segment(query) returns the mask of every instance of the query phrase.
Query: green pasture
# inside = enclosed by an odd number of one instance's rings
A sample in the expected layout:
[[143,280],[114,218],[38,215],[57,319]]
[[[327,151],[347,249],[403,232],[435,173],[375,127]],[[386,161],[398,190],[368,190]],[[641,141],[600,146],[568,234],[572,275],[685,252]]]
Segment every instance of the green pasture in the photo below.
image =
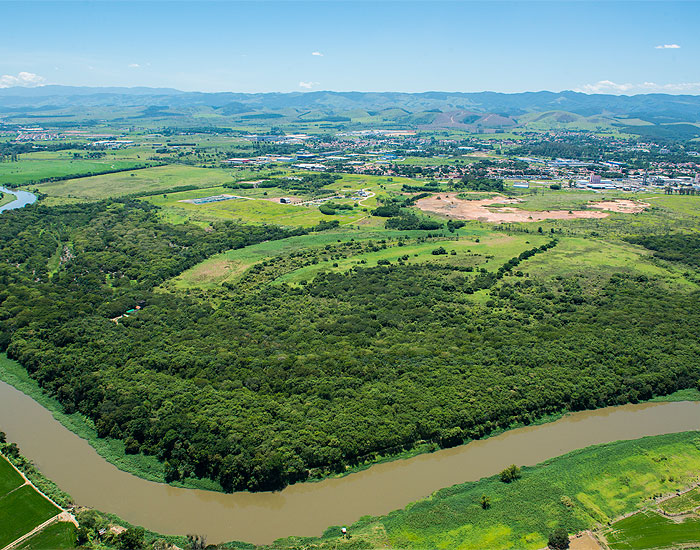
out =
[[148,193],[162,191],[186,185],[192,185],[203,188],[217,186],[234,180],[228,171],[217,169],[209,169],[180,165],[165,165],[146,169],[122,172],[48,183],[43,184],[38,187],[40,191],[52,197],[96,200],[105,198]]
[[[549,533],[560,526],[573,533],[610,521],[614,518],[641,508],[652,494],[668,492],[695,480],[700,466],[700,432],[687,432],[593,446],[546,461],[536,466],[523,468],[521,479],[505,484],[496,476],[443,489],[427,498],[384,516],[363,518],[347,529],[356,548],[452,549],[473,550],[539,549],[546,546]],[[320,539],[292,537],[275,542],[274,549],[309,548],[330,549],[341,543],[339,527],[330,527]],[[700,534],[696,524],[695,535],[690,534],[690,527],[672,535],[656,535],[655,541],[687,542]],[[484,509],[480,504],[482,494],[490,498],[490,507]],[[652,548],[652,545],[613,546],[613,548]]]
[[28,484],[6,494],[0,498],[0,548],[15,540],[57,514],[60,510]]
[[33,184],[42,179],[60,177],[112,170],[126,169],[143,165],[148,162],[144,156],[142,160],[133,158],[129,159],[110,155],[100,159],[73,159],[71,151],[34,153],[21,155],[18,162],[0,162],[0,184],[19,185],[26,185]]
[[648,550],[664,548],[677,548],[681,545],[700,544],[700,518],[696,517],[687,518],[682,521],[676,521],[651,511],[638,513],[614,523],[604,532],[609,547],[613,550]]
[[66,522],[57,522],[48,526],[28,539],[18,547],[18,550],[58,550],[71,549],[75,548],[76,536],[76,528],[72,523]]

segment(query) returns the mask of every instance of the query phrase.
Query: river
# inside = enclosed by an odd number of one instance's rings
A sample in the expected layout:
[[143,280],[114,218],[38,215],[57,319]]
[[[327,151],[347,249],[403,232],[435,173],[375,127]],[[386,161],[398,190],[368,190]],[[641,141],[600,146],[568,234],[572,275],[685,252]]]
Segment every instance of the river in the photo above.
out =
[[35,462],[42,472],[75,498],[78,503],[116,514],[134,524],[166,534],[205,534],[210,542],[240,540],[264,544],[288,535],[318,536],[330,525],[350,524],[364,515],[381,515],[424,497],[441,488],[495,474],[510,464],[532,465],[582,447],[624,439],[700,429],[700,402],[645,403],[574,413],[552,423],[515,429],[490,438],[454,448],[377,465],[358,473],[313,483],[295,484],[279,492],[225,494],[200,490],[176,488],[142,479],[119,470],[105,460],[85,441],[64,427],[42,406],[10,385],[0,381],[0,426],[10,440],[18,443],[23,454]]
[[34,194],[24,191],[9,189],[0,186],[0,192],[15,195],[16,199],[15,200],[0,207],[0,212],[24,207],[35,202],[38,198]]

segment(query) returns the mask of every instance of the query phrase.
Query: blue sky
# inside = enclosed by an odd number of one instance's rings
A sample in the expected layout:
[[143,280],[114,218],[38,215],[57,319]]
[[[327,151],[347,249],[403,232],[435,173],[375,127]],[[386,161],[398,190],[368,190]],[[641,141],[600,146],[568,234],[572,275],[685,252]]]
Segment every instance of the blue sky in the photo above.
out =
[[493,91],[510,92],[572,89],[581,91],[631,94],[649,92],[700,93],[700,2],[481,1],[394,1],[380,2],[319,0],[311,2],[282,1],[150,2],[103,1],[79,2],[0,1],[0,86],[53,84],[99,86],[154,86],[196,91],[277,92],[318,90],[399,91]]

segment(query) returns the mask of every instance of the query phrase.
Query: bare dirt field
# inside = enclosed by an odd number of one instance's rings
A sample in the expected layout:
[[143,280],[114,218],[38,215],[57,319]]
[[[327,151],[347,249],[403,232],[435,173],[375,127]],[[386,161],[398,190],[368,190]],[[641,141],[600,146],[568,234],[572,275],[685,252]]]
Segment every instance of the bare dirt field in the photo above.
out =
[[570,211],[566,210],[529,211],[511,207],[497,207],[489,208],[490,205],[515,204],[521,200],[501,196],[488,199],[473,201],[457,199],[457,193],[447,193],[419,200],[415,205],[422,210],[448,216],[453,218],[497,223],[504,222],[519,222],[538,221],[552,219],[603,218],[609,216],[609,212],[616,212],[633,213],[640,212],[648,205],[630,200],[617,200],[598,202],[592,202],[588,205],[594,210]]
[[585,531],[575,536],[570,538],[570,550],[603,550],[597,539],[592,535],[590,531]]

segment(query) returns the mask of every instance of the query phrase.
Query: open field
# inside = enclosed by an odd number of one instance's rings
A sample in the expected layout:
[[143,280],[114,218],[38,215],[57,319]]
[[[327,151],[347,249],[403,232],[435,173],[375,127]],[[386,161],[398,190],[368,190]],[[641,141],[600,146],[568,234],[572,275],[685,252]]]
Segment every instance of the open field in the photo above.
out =
[[145,194],[162,191],[186,185],[201,187],[210,187],[227,182],[234,181],[229,172],[218,169],[209,169],[179,165],[168,165],[151,168],[47,183],[41,185],[37,188],[51,198],[68,198],[87,199],[91,200],[128,195]]
[[0,547],[4,547],[17,539],[60,512],[58,508],[41,495],[31,485],[24,485],[24,479],[12,468],[4,457],[0,457]]
[[603,531],[609,546],[612,550],[649,550],[656,549],[677,548],[683,545],[700,544],[700,517],[688,517],[681,520],[675,520],[647,510],[616,522]]
[[[187,219],[194,222],[205,223],[221,220],[239,220],[246,223],[310,227],[322,221],[338,220],[341,225],[351,224],[369,215],[360,208],[338,211],[337,215],[326,215],[320,212],[317,205],[306,205],[283,204],[266,198],[229,200],[204,204],[194,204],[180,201],[222,194],[232,194],[246,196],[245,190],[231,189],[220,187],[207,187],[200,190],[171,193],[166,197],[156,195],[145,198],[150,202],[163,208],[163,218],[172,222],[180,222]],[[268,198],[283,196],[290,197],[294,193],[284,193],[279,190],[266,189],[261,193],[268,192]],[[260,190],[256,190],[256,195],[260,196]]]
[[234,282],[248,269],[258,263],[275,257],[288,255],[293,252],[311,250],[349,240],[364,241],[372,239],[396,239],[400,237],[415,237],[421,232],[403,232],[378,228],[360,230],[350,225],[339,229],[267,242],[218,254],[207,259],[165,283],[164,287],[183,289],[199,288],[203,289],[219,287],[223,282]]
[[34,184],[43,179],[102,172],[113,170],[127,169],[145,165],[148,160],[132,159],[126,159],[109,156],[99,159],[91,159],[73,158],[68,152],[48,153],[23,154],[18,162],[0,162],[0,185],[7,184],[14,186]]
[[[542,245],[551,239],[541,236],[513,236],[476,233],[471,234],[463,229],[459,232],[464,236],[448,238],[435,237],[424,242],[410,241],[401,247],[396,244],[375,251],[371,251],[326,263],[307,266],[280,277],[274,282],[294,284],[312,279],[321,272],[344,272],[356,266],[374,267],[381,261],[397,262],[402,261],[407,264],[418,263],[433,263],[437,265],[454,265],[486,269],[494,272],[506,261],[519,254],[526,249]],[[446,250],[447,254],[432,254],[441,247]]]
[[[530,222],[556,219],[560,220],[604,218],[610,216],[609,212],[628,213],[640,213],[648,204],[625,199],[603,200],[588,202],[580,206],[587,209],[579,210],[572,206],[567,210],[558,210],[542,209],[541,201],[536,201],[517,198],[496,197],[482,200],[465,200],[458,198],[459,193],[444,193],[422,199],[416,203],[416,207],[424,211],[464,220],[477,220],[487,222],[504,223]],[[536,210],[534,202],[540,203]],[[525,205],[529,208],[519,208]]]
[[28,539],[16,548],[19,550],[59,550],[75,548],[76,533],[76,529],[75,525],[69,522],[57,522],[48,526]]
[[627,273],[661,279],[671,287],[690,290],[698,287],[685,277],[683,268],[667,263],[662,264],[652,260],[650,252],[642,247],[622,241],[614,241],[595,238],[568,237],[560,239],[559,243],[545,258],[536,256],[528,261],[523,270],[536,277],[553,277],[557,276],[578,278],[585,288],[593,288],[606,282],[613,273]]
[[[700,459],[697,443],[700,432],[690,432],[619,442],[582,449],[523,470],[523,478],[509,484],[502,483],[497,476],[440,490],[428,498],[382,517],[362,519],[348,528],[355,545],[364,548],[454,548],[474,550],[536,549],[545,547],[548,534],[557,526],[563,526],[571,533],[581,531],[633,511],[647,504],[650,496],[656,493],[666,493],[697,479]],[[274,549],[292,548],[302,543],[307,548],[334,548],[339,541],[340,528],[328,528],[321,539],[288,538],[276,542]],[[490,507],[484,510],[479,504],[483,494],[490,498]],[[616,548],[654,548],[653,546],[612,546]],[[675,535],[679,542],[682,535]]]

